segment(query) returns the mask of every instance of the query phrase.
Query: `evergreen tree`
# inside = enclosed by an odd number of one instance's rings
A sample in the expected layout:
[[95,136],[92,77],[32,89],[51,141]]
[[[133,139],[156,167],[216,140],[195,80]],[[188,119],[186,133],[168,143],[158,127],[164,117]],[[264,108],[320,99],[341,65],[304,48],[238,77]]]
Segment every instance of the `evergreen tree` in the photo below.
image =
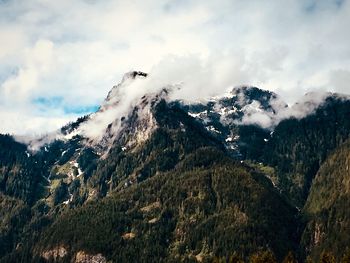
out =
[[287,255],[282,262],[283,263],[295,263],[299,262],[295,259],[293,252],[289,251]]
[[248,262],[253,263],[277,263],[277,261],[274,254],[269,250],[261,252],[259,252],[251,256],[250,261]]
[[334,263],[336,262],[335,259],[334,255],[330,252],[323,252],[321,255],[320,259],[320,263]]

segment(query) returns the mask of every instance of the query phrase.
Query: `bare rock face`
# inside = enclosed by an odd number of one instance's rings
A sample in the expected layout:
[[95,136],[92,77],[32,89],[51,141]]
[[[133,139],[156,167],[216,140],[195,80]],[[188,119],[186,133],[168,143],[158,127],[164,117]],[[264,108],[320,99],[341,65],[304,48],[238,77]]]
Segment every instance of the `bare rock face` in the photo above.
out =
[[61,246],[50,250],[44,251],[41,255],[44,259],[48,260],[53,259],[55,261],[59,260],[61,258],[65,257],[67,254],[67,249],[65,247]]
[[87,254],[86,252],[82,251],[78,251],[75,257],[75,263],[107,263],[107,261],[105,257],[101,254],[100,253],[95,255]]

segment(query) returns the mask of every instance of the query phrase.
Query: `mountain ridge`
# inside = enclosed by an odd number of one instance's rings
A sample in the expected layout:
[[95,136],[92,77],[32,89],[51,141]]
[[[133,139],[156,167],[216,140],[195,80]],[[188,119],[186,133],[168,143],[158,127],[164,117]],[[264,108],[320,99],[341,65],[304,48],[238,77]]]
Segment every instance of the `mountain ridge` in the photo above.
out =
[[[253,87],[234,88],[229,95],[195,104],[171,99],[171,86],[157,90],[140,90],[141,84],[150,76],[142,72],[132,72],[127,74],[121,84],[113,88],[97,112],[66,125],[58,132],[39,141],[36,151],[29,152],[26,145],[17,142],[10,136],[0,136],[3,153],[0,157],[0,190],[3,200],[0,212],[5,211],[10,204],[16,204],[8,211],[10,220],[5,221],[0,229],[8,229],[7,235],[0,235],[0,243],[6,244],[0,255],[4,262],[16,262],[16,258],[32,258],[33,262],[50,261],[64,262],[82,258],[129,261],[143,258],[152,261],[152,256],[163,261],[190,261],[211,260],[216,257],[229,257],[235,253],[246,260],[256,252],[267,250],[273,252],[280,261],[291,250],[302,260],[307,254],[318,260],[323,249],[332,249],[338,258],[345,248],[335,250],[324,245],[311,247],[309,240],[318,231],[313,222],[322,222],[317,213],[308,218],[308,200],[317,193],[319,176],[330,157],[350,136],[350,100],[338,94],[327,94],[323,103],[305,100],[297,108],[289,107],[276,94]],[[93,141],[82,132],[101,123],[102,136]],[[123,97],[133,81],[132,90],[136,91],[136,99]],[[254,120],[264,115],[267,126],[260,126]],[[334,243],[339,241],[327,232]],[[344,237],[339,244],[350,241]],[[339,206],[341,216],[344,207]],[[119,108],[121,113],[115,114]]]

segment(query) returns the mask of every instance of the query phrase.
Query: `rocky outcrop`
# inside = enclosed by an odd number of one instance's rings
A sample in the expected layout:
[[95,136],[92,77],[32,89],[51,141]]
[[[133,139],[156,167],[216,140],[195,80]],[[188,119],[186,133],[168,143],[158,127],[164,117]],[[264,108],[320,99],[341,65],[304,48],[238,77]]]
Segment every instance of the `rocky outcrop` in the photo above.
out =
[[41,256],[45,259],[47,260],[51,260],[53,259],[55,261],[59,260],[61,258],[65,257],[67,254],[68,253],[66,248],[62,246],[60,246],[55,248],[54,248],[50,250],[45,250],[47,251],[42,252]]
[[76,254],[74,263],[106,263],[107,261],[105,257],[101,254],[92,255],[87,253],[83,251],[78,251]]

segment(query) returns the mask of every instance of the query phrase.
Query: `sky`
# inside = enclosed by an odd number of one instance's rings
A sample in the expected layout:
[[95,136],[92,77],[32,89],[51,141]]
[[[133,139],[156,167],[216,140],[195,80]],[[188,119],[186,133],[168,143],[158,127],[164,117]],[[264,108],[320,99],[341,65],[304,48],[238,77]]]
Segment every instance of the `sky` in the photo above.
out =
[[58,128],[82,115],[94,112],[112,87],[118,83],[126,72],[133,70],[142,70],[163,80],[157,83],[178,82],[187,84],[178,97],[194,100],[219,94],[234,86],[250,85],[278,92],[290,104],[308,91],[330,91],[350,94],[350,70],[350,3],[346,0],[210,0],[145,0],[141,1],[83,0],[0,0],[0,133],[40,135]]

